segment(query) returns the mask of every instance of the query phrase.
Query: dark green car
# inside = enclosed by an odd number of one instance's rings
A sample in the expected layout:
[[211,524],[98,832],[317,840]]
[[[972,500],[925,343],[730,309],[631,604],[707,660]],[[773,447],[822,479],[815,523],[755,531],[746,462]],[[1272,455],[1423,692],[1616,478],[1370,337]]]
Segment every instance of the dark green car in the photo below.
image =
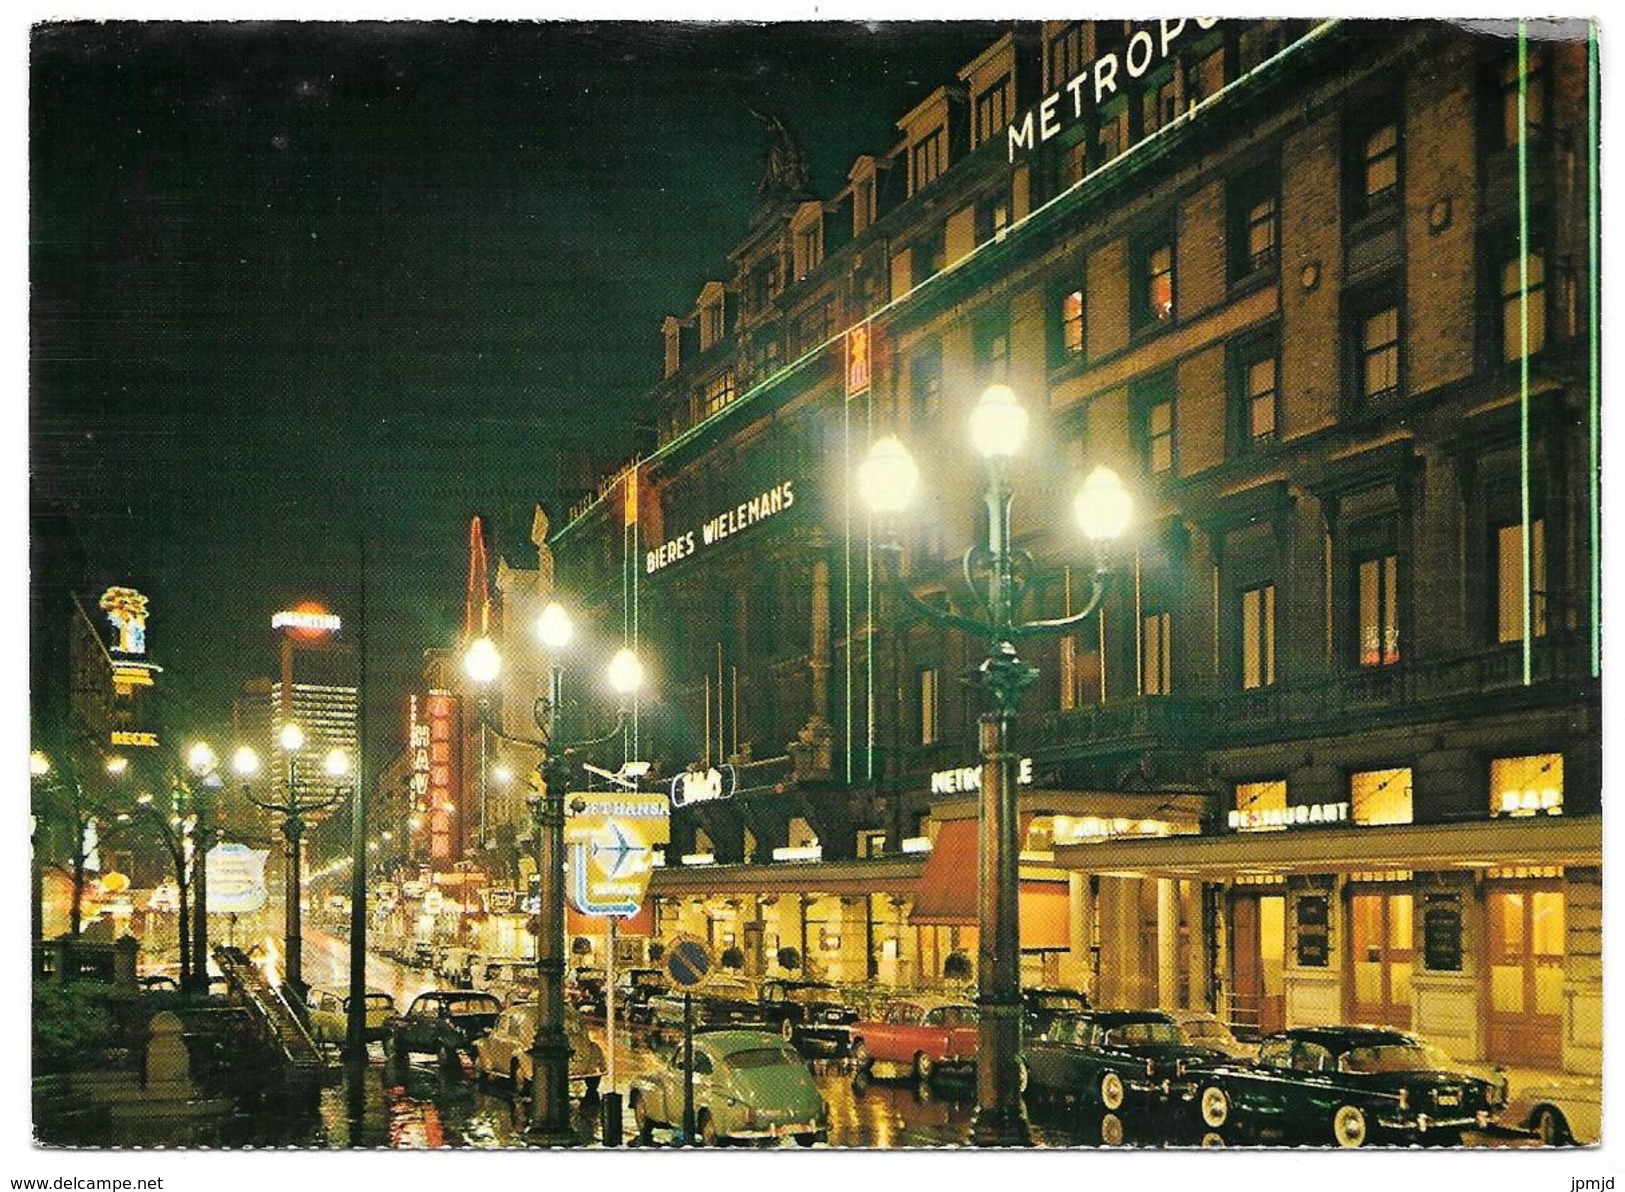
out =
[[1025,1095],[1032,1100],[1074,1097],[1115,1113],[1131,1101],[1152,1101],[1173,1097],[1189,1098],[1194,1092],[1195,1070],[1219,1058],[1216,1052],[1184,1044],[1176,1021],[1160,1011],[1096,1010],[1055,1013],[1043,1031],[1027,1042],[1020,1057]]
[[1368,1144],[1460,1143],[1462,1130],[1485,1126],[1505,1103],[1505,1086],[1459,1070],[1440,1050],[1402,1031],[1358,1025],[1291,1029],[1266,1037],[1255,1062],[1219,1064],[1201,1074],[1196,1098],[1203,1124],[1214,1132],[1242,1125],[1277,1131],[1296,1141],[1356,1148]]
[[454,990],[428,992],[418,996],[404,1015],[396,1015],[389,1020],[385,1037],[386,1055],[393,1059],[406,1060],[414,1053],[427,1053],[437,1057],[442,1066],[450,1070],[460,1070],[464,1055],[472,1062],[476,1059],[475,1043],[492,1029],[502,1011],[502,1004],[494,995],[475,991]]

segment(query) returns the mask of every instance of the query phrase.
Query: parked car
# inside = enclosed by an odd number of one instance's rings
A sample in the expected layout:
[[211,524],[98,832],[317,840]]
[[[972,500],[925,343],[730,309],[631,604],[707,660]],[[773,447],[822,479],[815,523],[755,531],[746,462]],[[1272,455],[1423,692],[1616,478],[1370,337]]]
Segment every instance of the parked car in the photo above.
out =
[[1504,1111],[1503,1118],[1530,1130],[1547,1146],[1596,1145],[1601,1139],[1600,1103],[1602,1097],[1600,1076],[1587,1079],[1545,1080],[1520,1088]]
[[616,987],[616,1002],[618,1013],[624,1021],[635,1024],[652,1022],[652,1000],[669,990],[670,982],[664,970],[657,968],[634,968],[618,972]]
[[576,970],[567,977],[565,987],[566,1002],[575,1006],[584,1014],[591,1016],[603,1016],[605,1009],[605,987],[606,975],[602,969],[592,968],[582,968]]
[[[475,1078],[495,1076],[509,1080],[517,1093],[530,1086],[533,1069],[530,1051],[536,1033],[537,1007],[534,1002],[520,1002],[505,1009],[490,1032],[475,1043]],[[572,1093],[579,1084],[585,1099],[597,1097],[601,1079],[606,1069],[604,1050],[590,1036],[578,1010],[565,1006],[564,1031],[570,1050],[569,1070]]]
[[1265,1037],[1254,1063],[1222,1063],[1199,1074],[1197,1102],[1203,1124],[1216,1131],[1236,1123],[1270,1127],[1304,1140],[1354,1148],[1376,1141],[1393,1143],[1458,1142],[1463,1129],[1484,1126],[1505,1103],[1505,1086],[1462,1071],[1438,1049],[1400,1030],[1362,1026],[1292,1028]]
[[851,1025],[860,1019],[859,1013],[836,987],[826,982],[771,979],[761,983],[759,999],[763,1019],[769,1027],[774,1027],[801,1053],[844,1057],[851,1049]]
[[390,1018],[385,1039],[386,1053],[393,1058],[408,1059],[412,1053],[436,1054],[443,1067],[460,1069],[462,1055],[475,1059],[475,1042],[492,1029],[502,1010],[501,1002],[491,994],[477,991],[452,990],[426,992],[415,998],[407,1012]]
[[[756,986],[747,979],[730,973],[714,973],[690,991],[693,1001],[693,1021],[696,1026],[723,1026],[752,1027],[765,1025]],[[682,1031],[684,1024],[684,991],[674,988],[651,1000],[652,1022],[658,1032]]]
[[407,963],[416,968],[428,969],[433,967],[435,956],[434,946],[429,941],[416,941],[412,946],[407,959]]
[[[718,1030],[696,1035],[693,1042],[693,1096],[697,1142],[711,1146],[725,1139],[770,1139],[791,1136],[804,1147],[827,1139],[829,1112],[804,1061],[778,1035],[756,1030]],[[684,1081],[683,1046],[680,1042],[659,1053],[654,1068],[633,1080],[628,1098],[641,1139],[648,1141],[657,1125],[681,1127],[684,1114]]]
[[477,954],[470,949],[459,947],[450,947],[441,951],[437,959],[434,970],[438,976],[457,987],[464,988],[469,986],[472,969],[478,960]]
[[[308,1029],[315,1042],[326,1045],[343,1045],[348,1037],[348,1015],[350,999],[330,991],[312,988],[308,996]],[[365,1017],[364,1040],[368,1042],[384,1039],[396,1010],[393,998],[386,992],[369,990],[365,995]]]
[[1158,1011],[1091,1011],[1055,1014],[1042,1034],[1028,1040],[1021,1055],[1023,1087],[1032,1098],[1077,1097],[1111,1112],[1121,1111],[1129,1100],[1145,1101],[1178,1097],[1188,1100],[1194,1093],[1193,1071],[1222,1057],[1216,1051],[1188,1046],[1182,1039],[1178,1025],[1169,1015]]
[[1021,995],[1023,1010],[1023,1028],[1027,1038],[1035,1038],[1042,1033],[1056,1015],[1064,1013],[1077,1013],[1089,1009],[1090,1005],[1087,995],[1076,989],[1053,987],[1041,987],[1022,990]]
[[537,965],[534,961],[506,958],[490,958],[480,957],[475,959],[470,987],[484,990],[499,998],[506,1005],[512,1005],[517,1001],[534,1000],[539,981]]
[[1177,1009],[1165,1011],[1178,1025],[1182,1039],[1190,1046],[1208,1049],[1231,1059],[1252,1060],[1258,1056],[1258,1044],[1238,1041],[1229,1025],[1213,1014],[1205,1011]]
[[917,1079],[926,1083],[938,1069],[973,1070],[979,1041],[978,1010],[972,1003],[934,996],[897,998],[886,1005],[877,1019],[855,1022],[851,1028],[851,1057],[859,1073],[870,1072],[876,1064],[912,1072]]

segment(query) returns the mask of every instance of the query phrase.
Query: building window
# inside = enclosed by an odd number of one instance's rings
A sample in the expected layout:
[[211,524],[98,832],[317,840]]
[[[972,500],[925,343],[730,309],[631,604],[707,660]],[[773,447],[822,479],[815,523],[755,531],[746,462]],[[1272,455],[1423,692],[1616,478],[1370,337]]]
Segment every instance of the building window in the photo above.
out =
[[1132,299],[1131,322],[1136,329],[1170,322],[1174,316],[1176,299],[1173,238],[1171,233],[1163,232],[1142,242],[1136,251]]
[[1235,349],[1231,369],[1231,454],[1242,455],[1266,448],[1278,439],[1280,413],[1278,383],[1279,362],[1277,348],[1272,339],[1247,341]]
[[1275,441],[1277,435],[1278,394],[1277,389],[1277,358],[1273,355],[1247,363],[1244,376],[1248,439],[1250,445],[1259,446]]
[[719,300],[705,307],[701,314],[702,350],[706,350],[721,341],[725,334],[724,319],[724,303]]
[[1243,688],[1250,689],[1274,685],[1275,681],[1275,649],[1276,589],[1274,583],[1244,590],[1241,595],[1241,675]]
[[932,745],[938,742],[940,734],[939,707],[939,671],[935,668],[927,668],[919,671],[920,715],[920,740],[922,745]]
[[873,224],[875,218],[874,203],[874,181],[869,178],[863,178],[854,185],[854,235],[859,234]]
[[1095,155],[1097,162],[1103,164],[1114,159],[1123,152],[1128,143],[1128,119],[1129,109],[1126,97],[1118,96],[1100,112],[1096,141],[1099,150]]
[[1101,659],[1097,643],[1077,635],[1068,635],[1060,639],[1060,708],[1064,711],[1092,706],[1102,702],[1102,676]]
[[930,234],[914,242],[912,253],[912,284],[916,286],[943,270],[946,265],[946,225],[938,227]]
[[975,361],[978,373],[984,383],[1007,381],[1010,353],[1009,320],[1007,311],[1001,309],[982,313],[976,320],[974,338]]
[[710,417],[732,403],[736,395],[733,372],[728,372],[718,376],[708,383],[702,395],[702,418]]
[[977,244],[981,245],[997,238],[1008,228],[1010,220],[1010,202],[1007,194],[1000,194],[979,203],[976,209],[976,226],[975,231]]
[[1530,50],[1526,56],[1525,70],[1520,74],[1518,55],[1514,49],[1505,56],[1500,73],[1501,107],[1501,134],[1505,147],[1516,147],[1519,137],[1519,94],[1522,81],[1524,94],[1524,130],[1530,142],[1540,139],[1544,122],[1544,56],[1537,50]]
[[1275,268],[1277,260],[1278,222],[1277,196],[1278,188],[1273,170],[1259,169],[1250,172],[1232,185],[1228,198],[1231,283],[1234,283]]
[[1520,259],[1516,253],[1502,264],[1500,282],[1500,299],[1503,351],[1503,361],[1510,362],[1520,359],[1523,354],[1524,321],[1527,317],[1528,355],[1536,355],[1544,348],[1546,336],[1546,295],[1544,257],[1538,250],[1526,255],[1526,266],[1520,269]]
[[1398,117],[1384,114],[1373,121],[1366,121],[1354,127],[1349,145],[1351,214],[1357,219],[1394,208],[1398,203],[1400,176],[1400,143]]
[[1408,768],[1353,773],[1350,779],[1351,820],[1362,825],[1407,824],[1413,822],[1412,773]]
[[1235,788],[1235,806],[1234,827],[1239,831],[1280,831],[1286,829],[1287,785],[1284,780],[1238,783]]
[[916,194],[939,176],[946,165],[945,154],[946,136],[945,129],[940,126],[913,145],[910,158],[910,196]]
[[1200,104],[1218,93],[1224,87],[1224,50],[1220,46],[1189,67],[1186,74],[1186,94],[1188,107]]
[[1145,615],[1142,620],[1141,661],[1141,694],[1146,695],[1168,695],[1171,691],[1171,614],[1167,612],[1156,612]]
[[1353,377],[1356,404],[1368,404],[1397,397],[1401,381],[1401,350],[1399,305],[1394,286],[1384,286],[1352,300],[1348,326],[1350,351],[1354,362]]
[[1397,555],[1391,553],[1359,560],[1356,566],[1356,601],[1358,662],[1361,667],[1388,666],[1400,661],[1397,578]]
[[1176,437],[1177,421],[1175,405],[1176,395],[1172,374],[1164,374],[1139,383],[1133,388],[1132,407],[1137,410],[1145,471],[1150,475],[1166,475],[1175,472],[1178,460]]
[[1562,753],[1492,759],[1490,765],[1490,812],[1492,816],[1528,817],[1538,815],[1561,815],[1563,811],[1564,783]]
[[1058,300],[1056,313],[1058,321],[1058,363],[1079,359],[1084,354],[1084,295],[1081,287],[1061,294]]
[[1057,91],[1078,74],[1083,67],[1083,26],[1075,22],[1049,40],[1048,90]]
[[1283,49],[1286,43],[1286,31],[1281,20],[1266,20],[1249,23],[1242,31],[1238,40],[1239,62],[1240,70],[1244,74],[1254,69]]
[[798,280],[805,277],[815,269],[821,261],[822,240],[820,227],[815,224],[800,231],[797,240],[796,262]]
[[1497,641],[1502,643],[1523,641],[1526,586],[1533,598],[1529,611],[1532,634],[1537,637],[1547,634],[1547,600],[1543,518],[1533,518],[1530,524],[1530,550],[1528,584],[1525,584],[1523,553],[1523,527],[1521,521],[1498,526],[1493,529],[1497,565],[1495,598]]
[[942,361],[940,349],[934,345],[924,349],[911,363],[910,370],[912,401],[912,425],[917,429],[924,429],[933,425],[941,415],[942,375]]
[[1149,80],[1145,85],[1141,98],[1142,135],[1148,136],[1172,122],[1179,114],[1178,91],[1178,75],[1170,70],[1161,78]]
[[996,83],[977,97],[975,103],[975,144],[979,145],[998,136],[1010,122],[1009,87],[1011,77],[1007,74]]

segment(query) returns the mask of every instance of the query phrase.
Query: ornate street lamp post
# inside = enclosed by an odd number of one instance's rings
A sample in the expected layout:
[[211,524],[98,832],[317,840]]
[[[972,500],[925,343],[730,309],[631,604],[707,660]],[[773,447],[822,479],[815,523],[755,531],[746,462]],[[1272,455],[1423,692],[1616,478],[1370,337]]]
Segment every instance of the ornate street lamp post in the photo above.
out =
[[[303,1001],[306,991],[302,978],[302,931],[301,888],[302,842],[307,816],[332,807],[343,799],[344,789],[336,785],[331,796],[302,799],[298,791],[295,758],[307,740],[301,727],[291,721],[283,725],[278,740],[287,757],[287,785],[283,802],[263,800],[254,795],[245,782],[244,794],[255,806],[282,815],[282,830],[286,841],[284,982],[293,992],[294,1000]],[[327,775],[336,782],[350,773],[349,757],[343,750],[333,749],[327,754],[324,765]],[[238,750],[238,773],[246,775],[258,769],[257,757],[250,762],[251,751]]]
[[989,541],[968,548],[963,561],[965,578],[983,613],[980,618],[964,616],[920,602],[899,578],[895,516],[910,504],[920,473],[904,445],[892,435],[875,442],[856,479],[863,499],[881,517],[885,532],[880,546],[898,595],[914,614],[984,641],[989,651],[979,670],[988,708],[979,717],[979,747],[982,772],[978,826],[979,1034],[976,1107],[971,1140],[980,1146],[1023,1146],[1030,1141],[1020,1093],[1018,1059],[1021,1042],[1019,890],[1018,751],[1012,748],[1011,731],[1024,693],[1038,677],[1037,669],[1018,655],[1019,640],[1066,632],[1097,611],[1110,577],[1108,544],[1127,530],[1132,501],[1115,473],[1103,467],[1092,472],[1073,506],[1081,527],[1097,548],[1092,590],[1082,609],[1061,619],[1019,622],[1032,564],[1029,554],[1012,543],[1010,465],[1026,434],[1028,416],[1009,387],[994,384],[985,391],[969,422],[973,443],[988,463],[989,481],[985,496]]
[[207,854],[214,840],[213,791],[209,780],[219,781],[216,771],[217,757],[208,743],[198,742],[188,750],[187,763],[194,780],[188,784],[191,796],[191,809],[195,817],[192,868],[192,953],[191,992],[207,995],[209,990],[207,908]]
[[[613,732],[593,740],[566,745],[561,742],[560,721],[564,672],[559,659],[573,637],[573,625],[567,611],[555,601],[544,610],[537,624],[538,636],[551,657],[549,695],[534,701],[533,720],[543,736],[534,740],[510,735],[493,719],[489,688],[500,672],[501,657],[493,641],[483,637],[473,640],[464,655],[466,673],[480,687],[479,712],[482,723],[498,738],[540,750],[544,792],[531,803],[535,818],[539,885],[537,960],[538,982],[536,1028],[529,1053],[532,1065],[532,1105],[528,1133],[534,1140],[549,1145],[571,1145],[578,1141],[569,1113],[569,1045],[564,1031],[565,917],[564,866],[564,799],[570,778],[573,752],[611,739],[621,732],[624,710]],[[642,679],[642,667],[630,650],[621,650],[610,664],[611,685],[624,696],[636,690]]]

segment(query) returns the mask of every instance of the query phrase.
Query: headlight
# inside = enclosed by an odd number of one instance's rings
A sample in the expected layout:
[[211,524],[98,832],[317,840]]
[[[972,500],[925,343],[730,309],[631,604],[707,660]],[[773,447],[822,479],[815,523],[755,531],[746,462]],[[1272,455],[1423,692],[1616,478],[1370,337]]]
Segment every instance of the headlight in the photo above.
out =
[[1500,1106],[1506,1103],[1508,1095],[1508,1082],[1506,1077],[1502,1077],[1500,1081],[1490,1084],[1486,1092],[1486,1102],[1492,1106]]
[[1406,1088],[1401,1088],[1398,1093],[1398,1107],[1403,1110],[1409,1108],[1409,1090]]
[[1154,1075],[1155,1069],[1154,1060],[1147,1058],[1145,1062],[1145,1070],[1148,1077]]

